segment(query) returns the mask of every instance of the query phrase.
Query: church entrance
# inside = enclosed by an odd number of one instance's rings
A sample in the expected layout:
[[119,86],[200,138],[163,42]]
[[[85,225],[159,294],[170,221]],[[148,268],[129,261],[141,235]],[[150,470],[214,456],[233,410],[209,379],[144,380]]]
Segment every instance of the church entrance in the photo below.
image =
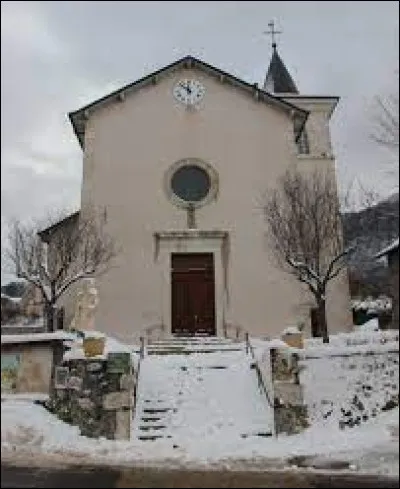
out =
[[171,298],[172,302],[171,313],[171,329],[173,334],[184,335],[215,335],[216,331],[215,322],[215,288],[214,257],[213,253],[171,253]]

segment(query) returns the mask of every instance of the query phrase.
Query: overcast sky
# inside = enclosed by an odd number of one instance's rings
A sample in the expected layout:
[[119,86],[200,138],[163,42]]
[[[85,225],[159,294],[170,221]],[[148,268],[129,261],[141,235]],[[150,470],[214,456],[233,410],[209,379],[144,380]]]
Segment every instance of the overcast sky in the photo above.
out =
[[392,90],[396,82],[395,72],[398,68],[399,6],[398,1],[356,2],[216,2],[117,2],[33,2],[1,1],[1,118],[2,230],[9,217],[39,216],[54,208],[75,208],[79,206],[81,175],[81,152],[66,115],[72,111],[187,54],[191,54],[251,82],[262,82],[271,56],[270,38],[263,34],[272,18],[283,32],[278,39],[278,49],[302,94],[337,95],[342,98],[332,121],[332,136],[341,185],[358,174],[366,185],[378,185],[380,191],[388,193],[393,186],[383,169],[385,162],[394,157],[370,143],[372,100],[374,95]]

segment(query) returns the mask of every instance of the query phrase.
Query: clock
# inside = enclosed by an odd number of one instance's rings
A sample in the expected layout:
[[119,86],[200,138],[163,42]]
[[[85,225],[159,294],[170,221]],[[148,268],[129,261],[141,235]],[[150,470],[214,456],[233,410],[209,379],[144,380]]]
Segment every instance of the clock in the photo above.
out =
[[193,107],[197,105],[203,98],[205,94],[205,88],[200,81],[193,79],[185,79],[177,82],[173,90],[173,94],[176,100],[184,105],[188,107]]

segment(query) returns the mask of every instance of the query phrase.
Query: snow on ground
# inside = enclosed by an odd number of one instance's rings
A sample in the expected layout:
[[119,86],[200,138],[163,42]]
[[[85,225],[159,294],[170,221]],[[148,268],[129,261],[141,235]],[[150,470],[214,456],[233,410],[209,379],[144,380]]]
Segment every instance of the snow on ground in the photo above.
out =
[[375,331],[373,320],[360,331],[344,334],[332,335],[330,345],[320,345],[310,339],[306,343],[307,347],[303,351],[299,350],[300,364],[303,368],[299,378],[304,387],[304,396],[308,409],[309,417],[312,423],[319,422],[326,426],[333,424],[347,429],[352,426],[363,423],[372,417],[377,417],[382,410],[398,405],[399,387],[399,352],[398,331]]
[[321,422],[326,425],[330,424],[341,425],[345,427],[354,423],[358,424],[378,415],[389,403],[398,403],[399,383],[399,353],[379,352],[375,354],[312,358],[301,361],[300,365],[305,369],[301,372],[300,380],[304,387],[304,395],[308,410],[309,416],[312,422]]
[[269,460],[283,460],[296,455],[311,455],[321,459],[349,460],[359,471],[399,476],[399,459],[398,438],[394,434],[396,427],[398,432],[398,422],[399,410],[395,409],[352,431],[347,432],[316,425],[298,435],[275,438],[252,438],[224,441],[210,434],[206,437],[188,439],[186,446],[173,449],[171,440],[163,439],[145,443],[135,439],[127,442],[90,439],[80,436],[78,429],[59,420],[40,406],[24,401],[2,401],[1,426],[2,452],[6,453],[16,449],[35,454],[62,454],[64,460],[113,464],[134,463],[141,464],[148,463],[186,465],[212,466],[219,462],[229,467],[233,467],[237,461],[253,464],[261,463],[261,467],[265,467]]
[[[398,342],[382,343],[374,340],[350,347],[344,336],[335,339],[330,346],[314,344],[302,351],[304,356],[319,357],[303,360],[310,366],[302,373],[306,386],[306,399],[315,406],[309,409],[314,424],[300,435],[269,437],[249,436],[242,438],[242,434],[253,434],[257,431],[266,432],[271,426],[270,411],[262,401],[255,375],[243,350],[191,355],[148,355],[141,364],[138,405],[130,441],[117,441],[90,439],[80,435],[78,428],[64,423],[40,406],[26,400],[11,398],[2,401],[1,431],[2,441],[2,453],[33,453],[41,456],[59,454],[66,460],[108,464],[164,464],[182,466],[211,466],[220,464],[232,468],[239,464],[261,468],[289,464],[285,461],[294,456],[310,456],[318,460],[325,459],[350,461],[358,471],[399,476],[398,413],[398,408],[369,417],[361,426],[339,430],[337,414],[324,418],[321,414],[330,406],[321,401],[333,399],[339,409],[348,389],[352,390],[356,384],[369,385],[377,390],[372,399],[380,399],[384,383],[393,382],[387,371],[394,371],[394,363],[388,368],[387,355],[397,356],[389,351],[394,348],[398,355]],[[165,418],[165,437],[150,441],[138,440],[140,421],[145,405],[171,408]],[[257,356],[266,346],[283,346],[280,340],[269,342],[252,340]],[[345,358],[329,356],[343,352],[359,354]],[[120,349],[121,345],[108,340],[108,350]],[[384,357],[384,366],[374,366],[375,359]],[[371,414],[368,395],[362,399]],[[369,331],[364,334],[369,338],[377,333]],[[372,350],[378,355],[364,355]]]

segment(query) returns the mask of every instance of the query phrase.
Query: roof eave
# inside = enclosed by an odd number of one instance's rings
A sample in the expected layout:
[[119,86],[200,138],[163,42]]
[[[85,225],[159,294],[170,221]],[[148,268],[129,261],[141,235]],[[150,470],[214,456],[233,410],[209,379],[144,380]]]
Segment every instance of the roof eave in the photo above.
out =
[[335,96],[313,95],[296,95],[292,93],[287,93],[289,94],[282,94],[281,96],[286,99],[290,99],[307,100],[305,99],[314,100],[321,100],[330,101],[332,105],[328,114],[330,118],[335,110],[340,100],[340,96]]
[[226,72],[192,56],[186,56],[142,78],[108,94],[85,106],[75,111],[70,112],[68,115],[75,133],[82,148],[84,147],[85,124],[91,110],[96,109],[104,103],[108,103],[114,98],[119,98],[121,94],[134,89],[142,87],[155,80],[158,75],[188,62],[188,68],[198,65],[218,76],[223,77],[240,86],[253,92],[256,88],[262,96],[271,103],[286,109],[290,113],[295,111],[303,115],[305,121],[308,116],[308,111],[288,102],[279,96],[274,95],[252,84],[238,78],[231,74]]
[[80,209],[53,224],[42,230],[37,232],[37,234],[43,242],[47,243],[48,244],[49,243],[49,239],[51,235],[51,231],[55,229],[61,225],[65,222],[78,217],[80,213]]

